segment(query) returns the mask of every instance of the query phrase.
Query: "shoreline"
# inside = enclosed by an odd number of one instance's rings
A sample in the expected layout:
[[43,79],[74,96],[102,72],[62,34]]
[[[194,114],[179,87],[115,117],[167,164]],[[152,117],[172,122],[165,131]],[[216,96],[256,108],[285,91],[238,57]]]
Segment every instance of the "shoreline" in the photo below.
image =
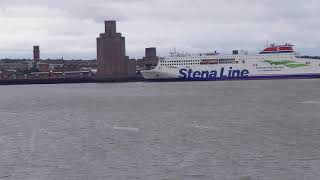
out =
[[50,79],[12,79],[0,80],[0,85],[19,85],[46,84],[71,84],[90,83],[117,83],[136,82],[142,82],[146,80],[142,77],[128,77],[126,78],[68,78],[62,79],[64,78]]

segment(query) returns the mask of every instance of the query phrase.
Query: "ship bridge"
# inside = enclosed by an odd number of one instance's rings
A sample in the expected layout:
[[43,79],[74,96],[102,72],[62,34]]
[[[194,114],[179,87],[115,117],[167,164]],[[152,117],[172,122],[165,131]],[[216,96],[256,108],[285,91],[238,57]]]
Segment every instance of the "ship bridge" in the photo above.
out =
[[263,51],[259,53],[262,54],[266,54],[281,53],[293,53],[294,51],[293,46],[295,46],[288,43],[284,44],[286,45],[278,45],[272,44],[268,47],[263,50]]

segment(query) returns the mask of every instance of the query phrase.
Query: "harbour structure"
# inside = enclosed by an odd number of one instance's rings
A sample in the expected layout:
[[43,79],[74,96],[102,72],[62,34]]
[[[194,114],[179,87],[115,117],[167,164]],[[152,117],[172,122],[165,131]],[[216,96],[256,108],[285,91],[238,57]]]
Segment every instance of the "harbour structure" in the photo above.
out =
[[304,57],[297,56],[292,45],[287,43],[283,45],[278,45],[272,44],[259,53],[249,53],[246,51],[233,50],[232,54],[222,54],[215,52],[211,53],[191,54],[173,52],[169,57],[161,58],[155,69],[141,71],[141,73],[145,79],[159,81],[199,81],[222,80],[260,79],[299,78],[320,78],[320,60]]
[[97,39],[97,64],[98,62],[97,71],[97,76],[100,78],[124,78],[131,77],[135,76],[136,72],[135,70],[136,66],[135,61],[129,60],[129,56],[126,56],[125,37],[123,37],[121,33],[117,33],[116,26],[116,21],[105,21],[105,32],[100,34],[100,35]]

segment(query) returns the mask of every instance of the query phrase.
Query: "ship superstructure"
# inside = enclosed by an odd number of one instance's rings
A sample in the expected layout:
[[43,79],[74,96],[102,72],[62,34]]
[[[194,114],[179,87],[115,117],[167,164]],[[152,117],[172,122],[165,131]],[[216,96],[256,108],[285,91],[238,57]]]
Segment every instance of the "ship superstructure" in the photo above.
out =
[[141,72],[144,78],[150,80],[181,80],[185,81],[196,80],[200,81],[213,80],[225,80],[248,79],[257,79],[261,78],[265,79],[270,78],[320,78],[320,59],[302,58],[295,55],[294,46],[288,43],[283,45],[278,45],[272,44],[259,53],[249,53],[245,51],[234,50],[231,54],[222,54],[215,52],[211,53],[191,54],[182,54],[174,52],[169,57],[161,58],[157,66],[151,70],[146,70]]

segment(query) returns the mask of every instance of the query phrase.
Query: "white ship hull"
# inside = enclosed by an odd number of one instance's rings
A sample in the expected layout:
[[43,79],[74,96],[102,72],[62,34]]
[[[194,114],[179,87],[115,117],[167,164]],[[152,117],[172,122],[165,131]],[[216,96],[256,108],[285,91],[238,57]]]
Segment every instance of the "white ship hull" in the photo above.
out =
[[151,70],[146,70],[141,72],[144,78],[148,80],[159,81],[201,81],[224,80],[234,80],[257,79],[271,79],[294,78],[320,78],[320,60],[318,59],[300,58],[295,56],[293,52],[283,52],[269,52],[257,54],[240,54],[224,55],[216,54],[188,55],[178,55],[160,60],[156,68]]

